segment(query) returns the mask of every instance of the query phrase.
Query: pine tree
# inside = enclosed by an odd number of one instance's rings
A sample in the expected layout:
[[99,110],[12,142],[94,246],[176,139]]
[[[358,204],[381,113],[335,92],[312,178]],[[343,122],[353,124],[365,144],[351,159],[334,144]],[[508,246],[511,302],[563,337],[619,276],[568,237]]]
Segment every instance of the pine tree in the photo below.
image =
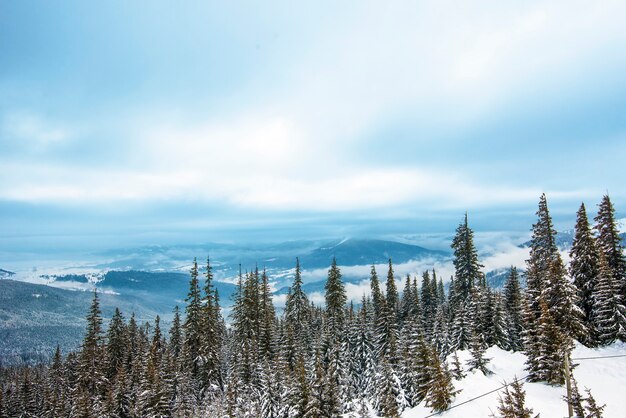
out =
[[472,322],[467,320],[470,316],[465,307],[465,303],[458,306],[453,318],[453,322],[451,325],[451,329],[450,348],[453,350],[465,350],[470,346]]
[[79,373],[79,377],[80,387],[92,408],[96,408],[96,405],[100,402],[106,383],[106,377],[102,366],[104,362],[104,356],[102,320],[98,296],[97,291],[94,290],[94,295],[91,307],[87,317],[87,326],[86,333],[81,347]]
[[562,385],[564,382],[564,360],[566,355],[569,356],[573,348],[573,344],[570,337],[557,325],[546,303],[540,299],[540,306],[541,314],[539,321],[537,336],[537,343],[538,357],[536,358],[537,364],[537,371],[529,377],[529,381],[544,381],[550,384],[557,385]]
[[470,344],[470,348],[471,358],[466,362],[469,367],[469,371],[477,370],[481,371],[485,375],[489,375],[493,373],[487,368],[490,359],[484,357],[485,351],[485,347],[483,338],[481,333],[473,332]]
[[606,405],[599,406],[591,394],[590,389],[586,389],[587,396],[585,399],[586,403],[585,408],[588,413],[584,418],[602,418],[602,414]]
[[307,414],[311,400],[311,390],[307,377],[304,359],[301,354],[296,361],[294,369],[295,385],[294,391],[291,394],[290,405],[292,405],[292,414],[293,418],[304,418]]
[[574,286],[567,280],[565,268],[558,254],[553,261],[548,272],[547,281],[541,295],[541,299],[545,300],[557,326],[564,332],[571,336],[580,340],[586,339],[587,331],[583,323],[583,313],[579,306],[578,297]]
[[394,272],[391,257],[388,262],[388,270],[386,286],[386,303],[395,324],[396,321],[396,316],[398,305],[399,299],[394,277]]
[[526,277],[527,287],[526,292],[530,311],[534,314],[537,320],[541,314],[541,310],[539,306],[539,301],[547,282],[550,274],[550,270],[557,261],[562,263],[558,251],[555,238],[556,234],[548,208],[545,194],[541,194],[537,213],[538,220],[533,226],[533,232],[530,244],[530,258],[526,261],[527,267]]
[[383,359],[383,360],[379,367],[380,369],[377,378],[376,388],[377,388],[375,407],[379,415],[391,418],[399,418],[400,410],[397,399],[401,394],[402,389],[398,383],[398,380],[390,365]]
[[132,417],[132,403],[130,386],[126,372],[124,367],[120,367],[117,372],[109,389],[109,392],[107,398],[107,415],[116,418],[128,418]]
[[109,324],[107,334],[107,344],[106,348],[107,354],[107,360],[108,366],[106,375],[109,380],[117,374],[117,370],[122,366],[123,362],[127,355],[127,349],[128,345],[126,327],[122,314],[117,307]]
[[222,332],[222,321],[217,293],[213,286],[213,275],[209,257],[207,257],[207,262],[205,276],[204,296],[200,310],[200,317],[199,321],[200,331],[200,346],[198,352],[198,357],[203,388],[212,392],[223,390],[223,381],[221,371],[221,360],[220,355],[223,337]]
[[262,373],[260,399],[261,413],[261,418],[277,418],[280,416],[281,408],[281,393],[282,389],[278,378],[278,374],[273,372],[267,359],[264,360]]
[[569,271],[576,289],[578,298],[578,305],[583,313],[583,322],[589,332],[583,342],[588,345],[593,346],[596,342],[595,330],[592,318],[593,300],[594,290],[597,284],[598,276],[598,265],[599,259],[595,241],[590,228],[584,204],[581,204],[577,214],[574,239],[570,253],[571,261]]
[[375,350],[371,332],[368,325],[367,311],[363,307],[359,310],[357,318],[352,325],[350,331],[348,341],[350,379],[356,395],[361,398],[365,398],[372,393],[375,365]]
[[144,370],[142,382],[141,405],[143,415],[152,418],[164,418],[170,416],[169,395],[167,389],[167,383],[164,378],[163,355],[164,350],[160,325],[160,319],[157,315],[155,322],[155,327],[147,359]]
[[622,302],[618,287],[615,283],[613,274],[603,253],[600,253],[597,283],[594,290],[592,305],[592,314],[591,316],[596,334],[597,342],[602,345],[609,344],[619,339],[626,342],[626,309]]
[[523,347],[523,341],[522,339],[523,327],[522,295],[516,267],[512,266],[508,277],[504,287],[504,298],[505,318],[507,326],[508,342],[509,348],[514,351],[520,351]]
[[[296,263],[294,283],[291,287],[287,297],[285,309],[285,319],[287,327],[291,330],[297,341],[300,342],[302,347],[310,347],[310,340],[307,325],[310,321],[310,312],[308,299],[302,288],[302,282],[300,265],[298,257]],[[291,355],[294,359],[297,353],[291,353]]]
[[615,211],[608,195],[604,195],[598,207],[598,213],[595,219],[596,223],[594,228],[597,232],[597,246],[599,251],[603,253],[605,257],[613,276],[616,286],[620,289],[622,300],[626,302],[626,259],[624,255],[624,250],[615,219]]
[[454,251],[455,283],[456,287],[455,292],[456,297],[463,301],[468,297],[470,290],[480,282],[483,275],[480,269],[484,267],[479,263],[476,249],[473,240],[473,231],[468,225],[468,218],[466,213],[463,221],[458,227],[451,246]]
[[178,358],[182,348],[182,332],[180,314],[178,305],[176,305],[174,309],[174,315],[169,333],[170,336],[169,345],[170,350],[174,358]]
[[[498,395],[499,404],[498,409],[498,415],[492,415],[493,418],[531,418],[533,411],[532,409],[525,406],[525,399],[526,395],[521,380],[516,378],[511,384],[504,386],[504,396]],[[508,390],[510,386],[512,390]]]
[[425,338],[431,341],[437,304],[436,301],[436,294],[433,295],[429,271],[425,271],[422,276],[421,294],[422,322]]
[[185,309],[186,313],[185,321],[183,326],[184,334],[183,348],[184,364],[191,374],[193,379],[199,378],[200,373],[199,362],[199,358],[202,341],[202,303],[201,292],[198,279],[198,267],[195,257],[193,263],[190,273],[191,276],[189,286],[189,291],[186,299],[187,305]]
[[433,412],[444,412],[451,404],[453,399],[457,392],[454,388],[452,381],[452,377],[447,367],[446,363],[441,362],[437,353],[433,351],[431,355],[431,361],[432,373],[428,391],[426,398],[426,405],[432,408]]
[[344,310],[347,299],[346,292],[341,277],[341,273],[337,265],[335,257],[334,257],[328,273],[327,281],[325,287],[326,292],[325,296],[326,306],[326,312],[330,334],[337,339],[343,332],[345,323],[344,314]]
[[376,322],[381,312],[381,308],[384,302],[382,293],[380,289],[379,281],[375,267],[373,264],[371,268],[370,279],[370,283],[374,312],[374,322]]
[[493,301],[491,306],[490,313],[492,321],[491,343],[505,350],[511,349],[509,331],[507,319],[507,316],[504,310],[504,297],[499,293],[492,293]]
[[454,379],[457,380],[461,380],[466,377],[466,374],[465,374],[456,351],[454,351],[452,357],[452,368],[451,372]]
[[264,270],[261,277],[260,302],[260,314],[261,316],[260,323],[259,348],[261,357],[271,358],[273,356],[272,349],[273,334],[275,318],[275,311],[273,303],[267,274],[265,270]]
[[324,385],[325,383],[325,375],[320,357],[319,351],[316,351],[312,377],[311,382],[311,394],[307,409],[304,415],[304,418],[322,418],[327,416],[326,411],[326,406],[324,397],[325,391]]

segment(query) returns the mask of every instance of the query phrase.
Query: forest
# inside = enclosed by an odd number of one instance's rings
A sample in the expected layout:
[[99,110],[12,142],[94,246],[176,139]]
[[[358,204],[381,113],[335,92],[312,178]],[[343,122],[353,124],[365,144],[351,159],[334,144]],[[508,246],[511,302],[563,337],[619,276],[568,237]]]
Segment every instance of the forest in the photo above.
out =
[[[559,385],[572,384],[573,396],[569,401],[579,417],[601,417],[602,409],[589,392],[580,394],[574,380],[568,380],[570,354],[576,341],[592,348],[626,340],[626,263],[612,203],[607,194],[599,204],[597,217],[589,221],[584,203],[578,209],[569,263],[565,263],[557,246],[556,233],[545,196],[541,195],[532,232],[529,256],[523,273],[512,266],[503,289],[492,289],[485,278],[466,213],[452,240],[454,275],[444,280],[434,269],[398,281],[391,258],[386,273],[371,267],[370,292],[357,302],[348,301],[338,260],[332,259],[325,286],[325,305],[312,304],[304,290],[299,259],[295,259],[295,272],[284,309],[275,308],[268,274],[256,267],[240,273],[231,312],[224,316],[209,259],[203,267],[194,260],[184,307],[175,307],[171,328],[162,330],[158,315],[152,323],[140,323],[117,309],[105,328],[97,291],[93,295],[81,349],[65,354],[58,349],[49,365],[0,367],[0,417],[230,417],[297,418],[398,416],[406,409],[424,403],[436,414],[450,408],[458,391],[454,383],[470,372],[491,373],[485,350],[492,346],[526,354],[528,381]],[[494,409],[496,417],[532,417],[531,409],[525,405],[523,384],[514,382],[504,392]],[[455,352],[469,349],[471,360],[461,364]]]

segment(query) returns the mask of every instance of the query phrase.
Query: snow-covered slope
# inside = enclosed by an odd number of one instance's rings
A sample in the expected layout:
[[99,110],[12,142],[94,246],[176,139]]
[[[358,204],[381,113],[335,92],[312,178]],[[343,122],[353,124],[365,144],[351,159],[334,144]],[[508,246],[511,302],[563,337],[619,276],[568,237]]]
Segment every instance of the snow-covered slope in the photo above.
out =
[[[626,416],[626,357],[609,358],[573,361],[578,365],[573,372],[581,392],[586,388],[591,389],[591,393],[600,405],[606,404],[604,418],[620,418]],[[492,346],[485,355],[492,359],[489,366],[494,374],[486,377],[480,372],[469,373],[463,380],[454,382],[455,389],[462,389],[453,402],[453,406],[502,386],[503,381],[510,382],[516,378],[527,376],[524,370],[525,355],[518,353],[507,352]],[[555,387],[539,383],[523,383],[526,394],[526,405],[542,418],[555,418],[567,416],[567,406],[563,399],[565,392],[565,387]],[[438,416],[457,418],[488,417],[492,412],[496,412],[498,403],[498,393],[493,393],[484,397],[452,409]],[[590,349],[578,344],[571,358],[605,357],[619,355],[626,355],[626,344],[618,343],[608,347],[596,349]],[[415,408],[403,411],[402,418],[423,418],[432,414],[431,409],[421,405]],[[459,357],[463,363],[470,357],[468,351],[458,352]]]

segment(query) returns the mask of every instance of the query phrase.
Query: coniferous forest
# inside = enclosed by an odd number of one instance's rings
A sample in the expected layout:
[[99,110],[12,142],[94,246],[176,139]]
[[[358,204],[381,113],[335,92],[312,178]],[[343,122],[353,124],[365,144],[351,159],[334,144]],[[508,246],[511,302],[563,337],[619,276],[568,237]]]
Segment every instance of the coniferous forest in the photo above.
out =
[[[333,260],[327,275],[324,306],[314,305],[303,291],[300,262],[295,260],[295,273],[283,313],[274,308],[268,274],[257,268],[240,274],[232,312],[224,317],[209,260],[201,266],[194,260],[184,307],[175,307],[172,327],[163,330],[158,316],[152,323],[138,324],[133,314],[116,311],[105,330],[96,291],[87,316],[87,324],[81,350],[63,355],[58,349],[51,364],[0,368],[0,417],[283,417],[314,418],[343,416],[368,417],[371,411],[382,417],[398,417],[404,409],[423,403],[436,412],[447,410],[458,392],[455,382],[472,369],[489,375],[490,361],[484,350],[494,345],[506,350],[524,352],[529,381],[560,385],[566,384],[565,363],[576,341],[592,348],[626,340],[626,263],[610,197],[604,195],[594,220],[588,219],[584,203],[578,211],[569,265],[562,260],[546,198],[541,195],[524,273],[512,267],[503,289],[491,289],[483,272],[466,214],[451,243],[455,275],[445,281],[432,269],[418,277],[405,277],[399,290],[391,259],[387,271],[370,270],[371,293],[357,303],[348,301],[338,260]],[[520,384],[516,382],[501,396],[497,416],[510,417],[530,416]],[[589,394],[587,409],[589,416],[601,416],[601,409]],[[456,350],[470,350],[472,359],[463,364],[457,359]]]

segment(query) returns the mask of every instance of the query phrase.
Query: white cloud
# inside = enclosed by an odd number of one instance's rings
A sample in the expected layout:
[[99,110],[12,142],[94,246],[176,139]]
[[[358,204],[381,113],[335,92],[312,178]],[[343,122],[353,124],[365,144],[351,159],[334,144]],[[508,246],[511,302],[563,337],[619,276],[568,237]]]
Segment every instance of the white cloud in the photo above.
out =
[[[563,71],[593,58],[601,49],[623,40],[624,5],[617,1],[596,3],[540,2],[518,7],[496,2],[478,7],[461,2],[424,2],[357,6],[345,21],[319,34],[315,43],[293,61],[286,62],[282,81],[264,97],[251,99],[245,91],[236,110],[194,121],[181,116],[186,110],[164,106],[158,112],[150,105],[125,113],[118,127],[124,140],[129,142],[128,163],[121,169],[114,164],[71,164],[52,161],[28,161],[4,162],[0,198],[27,201],[95,202],[102,201],[192,199],[254,209],[323,211],[380,209],[428,202],[431,208],[469,208],[500,203],[534,201],[543,190],[538,187],[512,188],[502,179],[495,178],[488,184],[480,183],[464,172],[428,164],[404,166],[357,162],[362,147],[367,147],[367,136],[399,114],[414,113],[416,118],[436,127],[454,126],[461,131],[485,120],[503,102],[525,93],[529,85],[560,84]],[[73,131],[30,114],[9,117],[3,126],[17,138],[29,139],[43,147],[69,139]],[[549,191],[551,199],[587,194],[583,189],[560,193]],[[428,142],[434,139],[420,136],[415,142]]]
[[35,114],[26,112],[15,112],[4,115],[1,121],[0,130],[0,135],[7,141],[24,143],[31,149],[42,151],[55,144],[62,143],[71,138],[72,132],[66,127]]

